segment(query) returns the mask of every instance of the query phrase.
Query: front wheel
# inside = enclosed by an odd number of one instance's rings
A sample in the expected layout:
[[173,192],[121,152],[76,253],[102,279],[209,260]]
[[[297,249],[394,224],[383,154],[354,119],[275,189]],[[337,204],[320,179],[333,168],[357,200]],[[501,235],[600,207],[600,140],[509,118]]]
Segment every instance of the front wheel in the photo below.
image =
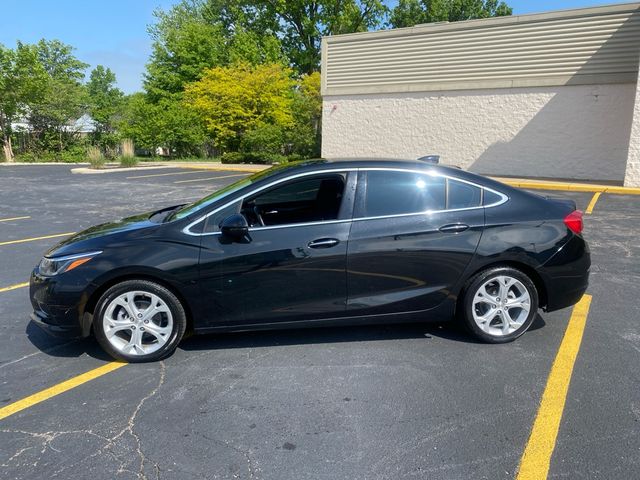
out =
[[535,286],[529,277],[519,270],[508,267],[498,267],[483,271],[471,279],[465,290],[463,301],[463,317],[467,326],[476,337],[488,343],[506,343],[514,340],[526,332],[535,318],[538,308],[538,294]]
[[150,281],[142,280],[128,280],[113,286],[104,293],[97,304],[94,317],[94,329],[95,335],[102,348],[114,358],[130,362],[143,362],[159,360],[171,354],[176,348],[186,329],[186,315],[183,307],[177,297],[165,287]]

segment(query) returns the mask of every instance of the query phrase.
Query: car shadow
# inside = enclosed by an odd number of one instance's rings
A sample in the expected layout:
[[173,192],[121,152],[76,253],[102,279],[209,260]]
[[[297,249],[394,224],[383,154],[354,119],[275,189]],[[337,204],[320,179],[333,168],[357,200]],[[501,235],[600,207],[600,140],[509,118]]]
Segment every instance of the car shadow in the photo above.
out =
[[95,339],[92,337],[81,339],[68,339],[53,337],[43,331],[34,323],[31,321],[27,324],[26,333],[30,342],[44,354],[54,357],[61,357],[70,358],[79,357],[84,354],[100,360],[109,361],[113,360],[110,356],[103,351]]
[[[438,338],[450,341],[471,344],[478,344],[482,343],[467,332],[465,328],[457,322],[442,322],[440,323],[409,323],[397,324],[307,328],[237,332],[225,332],[191,336],[183,340],[178,348],[188,351],[219,350],[241,348],[262,348],[276,346],[307,345],[333,343],[364,342],[423,338],[427,339]],[[34,323],[29,323],[26,332],[33,345],[49,356],[60,357],[78,357],[85,354],[97,359],[107,361],[113,360],[101,348],[93,337],[73,340],[56,339],[43,332]],[[537,315],[529,330],[535,330],[544,327],[545,323],[541,316]]]

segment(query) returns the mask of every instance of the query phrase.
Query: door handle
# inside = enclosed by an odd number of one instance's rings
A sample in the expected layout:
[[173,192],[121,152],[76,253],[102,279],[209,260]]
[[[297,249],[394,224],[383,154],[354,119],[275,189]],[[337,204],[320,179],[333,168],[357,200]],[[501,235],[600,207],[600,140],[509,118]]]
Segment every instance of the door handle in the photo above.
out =
[[457,233],[462,232],[468,229],[469,225],[457,223],[459,224],[450,224],[444,225],[439,228],[440,231],[444,233]]
[[308,247],[317,249],[322,248],[330,248],[339,244],[341,242],[337,239],[331,238],[322,238],[324,239],[320,239],[312,241],[308,243]]

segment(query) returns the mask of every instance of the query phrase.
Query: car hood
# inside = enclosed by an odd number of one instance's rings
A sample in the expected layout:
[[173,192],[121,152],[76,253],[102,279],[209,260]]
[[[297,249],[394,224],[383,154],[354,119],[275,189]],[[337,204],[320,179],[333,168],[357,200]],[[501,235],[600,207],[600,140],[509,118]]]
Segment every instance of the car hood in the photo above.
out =
[[82,253],[90,251],[100,250],[109,246],[116,246],[120,243],[131,239],[149,235],[162,225],[155,221],[149,220],[158,212],[148,212],[129,217],[113,222],[105,223],[94,226],[80,232],[63,241],[46,252],[44,256],[53,257]]

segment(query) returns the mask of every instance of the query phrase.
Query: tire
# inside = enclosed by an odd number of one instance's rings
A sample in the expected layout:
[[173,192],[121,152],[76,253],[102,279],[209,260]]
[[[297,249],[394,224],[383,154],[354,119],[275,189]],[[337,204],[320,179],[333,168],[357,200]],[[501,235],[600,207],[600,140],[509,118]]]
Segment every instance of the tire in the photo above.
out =
[[173,353],[185,333],[187,324],[185,311],[181,303],[173,293],[163,286],[148,280],[127,280],[110,287],[101,297],[96,306],[93,323],[94,334],[101,347],[111,356],[117,359],[132,363],[156,361],[165,358]]
[[493,267],[479,273],[469,280],[464,290],[462,316],[464,323],[474,336],[486,343],[508,343],[519,337],[527,331],[537,314],[539,304],[538,293],[533,281],[521,271],[510,267]]

